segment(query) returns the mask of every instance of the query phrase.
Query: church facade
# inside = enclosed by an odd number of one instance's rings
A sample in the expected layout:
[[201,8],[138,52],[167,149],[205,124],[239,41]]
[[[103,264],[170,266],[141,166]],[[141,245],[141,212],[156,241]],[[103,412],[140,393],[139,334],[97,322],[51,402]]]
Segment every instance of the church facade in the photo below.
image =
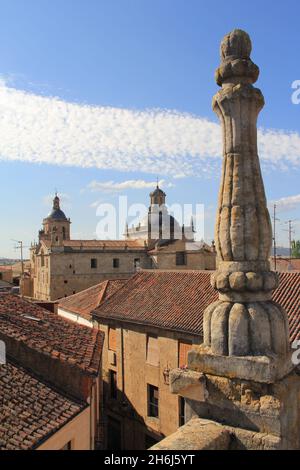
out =
[[143,221],[136,227],[126,228],[125,238],[121,240],[75,240],[71,238],[71,221],[60,208],[60,198],[55,194],[52,211],[43,221],[43,228],[39,232],[39,241],[30,249],[30,258],[31,262],[30,275],[21,283],[22,289],[22,295],[45,301],[52,301],[72,295],[107,279],[127,279],[139,269],[215,269],[215,252],[214,247],[194,240],[193,226],[187,227],[181,227],[173,216],[169,215],[165,202],[166,194],[158,187],[150,195],[150,204],[147,219]]

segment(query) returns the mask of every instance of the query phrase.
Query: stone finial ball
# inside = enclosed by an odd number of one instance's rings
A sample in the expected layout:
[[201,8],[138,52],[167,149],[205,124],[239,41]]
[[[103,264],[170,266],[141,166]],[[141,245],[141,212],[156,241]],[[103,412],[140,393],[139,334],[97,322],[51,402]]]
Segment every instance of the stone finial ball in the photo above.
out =
[[252,46],[251,40],[249,35],[244,30],[236,29],[226,35],[225,36],[222,41],[220,51],[222,60],[231,59],[249,59],[251,54]]

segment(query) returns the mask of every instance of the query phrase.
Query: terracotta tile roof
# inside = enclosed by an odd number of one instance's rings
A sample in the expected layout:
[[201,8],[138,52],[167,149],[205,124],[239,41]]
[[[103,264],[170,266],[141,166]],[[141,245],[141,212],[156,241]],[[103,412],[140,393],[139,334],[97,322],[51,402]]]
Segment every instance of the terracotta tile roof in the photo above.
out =
[[[138,273],[128,280],[123,287],[97,308],[94,312],[94,319],[112,319],[135,323],[144,324],[166,329],[169,329],[202,335],[203,312],[207,306],[218,299],[218,293],[210,286],[210,271],[149,271],[145,270]],[[291,339],[300,338],[300,271],[291,273],[280,273],[280,285],[273,295],[273,299],[277,301],[286,309],[289,319],[291,331]]]
[[119,288],[123,286],[126,281],[127,280],[118,279],[114,280],[107,280],[78,293],[60,300],[58,306],[60,308],[69,312],[79,315],[87,320],[91,320],[91,312],[95,309],[105,300],[118,290]]
[[168,329],[173,329],[198,334],[202,327],[202,318],[203,312],[207,305],[216,300],[217,294],[210,286],[210,271],[154,271],[146,270],[138,273],[128,280],[126,284],[99,307],[95,311],[95,318],[112,318],[150,325]]
[[[132,250],[145,251],[146,249],[143,240],[65,240],[63,243],[65,249],[69,249],[80,250],[80,249],[87,250],[114,250],[118,251],[120,250],[124,251],[125,249]],[[51,247],[51,241],[47,240],[41,240],[47,247]]]
[[280,272],[280,283],[279,287],[275,290],[272,297],[274,301],[278,302],[281,306],[285,308],[289,318],[290,334],[291,341],[297,338],[300,338],[300,272]]
[[63,362],[67,362],[79,368],[87,374],[92,375],[97,374],[99,369],[101,358],[103,339],[102,333],[94,329],[82,326],[67,320],[19,297],[11,294],[0,294],[0,339],[8,337],[24,344],[32,350],[50,355]]
[[[300,271],[300,258],[291,258],[293,259],[288,258],[284,258],[278,257],[276,260],[276,267],[277,271],[286,271],[290,272],[295,271]],[[271,259],[272,266],[274,269],[274,259],[272,256]]]
[[63,395],[41,381],[34,376],[15,364],[9,362],[4,365],[0,365],[0,450],[26,450],[38,447],[41,443],[83,410],[87,405],[69,398]]
[[12,266],[10,265],[1,265],[0,268],[0,272],[8,271],[12,271]]
[[166,243],[162,244],[157,243],[154,248],[148,250],[148,254],[155,254],[166,251],[169,252],[185,251],[189,253],[198,252],[204,252],[213,253],[213,248],[204,242],[191,241],[173,240],[168,240]]

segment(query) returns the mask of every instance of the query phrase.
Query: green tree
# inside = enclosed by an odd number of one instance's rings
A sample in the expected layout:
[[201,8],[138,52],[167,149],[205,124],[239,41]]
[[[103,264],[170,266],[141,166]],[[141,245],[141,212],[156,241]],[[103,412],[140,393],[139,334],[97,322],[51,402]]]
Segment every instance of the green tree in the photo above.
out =
[[292,242],[292,257],[299,258],[300,258],[300,240],[295,241],[294,239]]

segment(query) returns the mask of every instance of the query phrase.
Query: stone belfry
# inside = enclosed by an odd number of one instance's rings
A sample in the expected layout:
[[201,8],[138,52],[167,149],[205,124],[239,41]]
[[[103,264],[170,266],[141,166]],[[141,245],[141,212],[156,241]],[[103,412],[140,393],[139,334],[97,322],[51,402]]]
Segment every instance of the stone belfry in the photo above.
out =
[[[157,449],[178,449],[179,442],[182,449],[188,448],[196,433],[200,431],[199,448],[214,448],[214,443],[204,437],[208,425],[215,436],[221,439],[219,448],[244,449],[300,449],[300,378],[291,357],[288,320],[285,312],[280,305],[271,300],[272,292],[278,285],[277,274],[270,271],[269,259],[272,233],[257,149],[257,117],[264,104],[262,92],[253,86],[258,78],[259,70],[250,58],[251,40],[246,32],[236,29],[225,36],[221,44],[221,64],[216,73],[216,81],[221,88],[213,99],[213,108],[222,123],[224,148],[223,165],[216,222],[217,271],[212,278],[213,287],[219,292],[219,299],[205,310],[203,322],[203,344],[192,349],[188,354],[188,370],[177,369],[170,372],[170,390],[185,398],[185,418],[187,423],[172,440],[172,436],[159,443]],[[227,436],[224,442],[221,436]]]

